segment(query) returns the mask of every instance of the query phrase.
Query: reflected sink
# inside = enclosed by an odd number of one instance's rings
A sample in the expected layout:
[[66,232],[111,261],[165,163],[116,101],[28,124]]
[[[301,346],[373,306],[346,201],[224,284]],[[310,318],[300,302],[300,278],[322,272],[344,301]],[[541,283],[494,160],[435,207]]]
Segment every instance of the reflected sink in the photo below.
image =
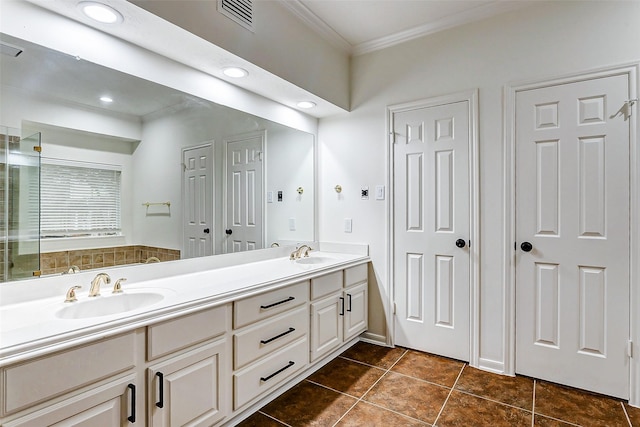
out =
[[306,265],[313,264],[320,264],[327,263],[333,261],[333,258],[319,256],[317,257],[310,257],[300,258],[296,260],[297,263]]
[[60,309],[55,313],[56,317],[63,319],[79,319],[104,316],[127,312],[138,309],[158,303],[164,299],[166,290],[148,290],[144,290],[124,292],[120,294],[112,294],[93,298],[85,297],[82,301],[71,303],[65,303],[64,307]]

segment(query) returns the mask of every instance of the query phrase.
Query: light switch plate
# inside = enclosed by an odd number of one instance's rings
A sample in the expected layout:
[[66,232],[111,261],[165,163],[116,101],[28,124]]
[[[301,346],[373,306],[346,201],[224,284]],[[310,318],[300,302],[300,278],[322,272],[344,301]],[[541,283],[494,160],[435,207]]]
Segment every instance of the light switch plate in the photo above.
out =
[[294,218],[289,218],[289,230],[292,231],[296,231],[296,219]]
[[274,194],[273,191],[268,191],[267,194],[267,203],[273,203],[273,198]]
[[345,218],[344,221],[344,232],[347,233],[351,233],[352,231],[352,219],[350,218]]
[[385,186],[383,185],[377,185],[375,188],[375,199],[378,200],[384,200],[385,198]]

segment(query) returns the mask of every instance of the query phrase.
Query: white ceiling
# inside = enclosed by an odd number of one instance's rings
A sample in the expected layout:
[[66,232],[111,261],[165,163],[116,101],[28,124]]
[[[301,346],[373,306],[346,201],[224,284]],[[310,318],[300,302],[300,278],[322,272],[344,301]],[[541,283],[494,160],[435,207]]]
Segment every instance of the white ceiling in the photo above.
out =
[[321,34],[335,45],[352,54],[356,55],[380,49],[449,28],[482,19],[532,4],[532,0],[282,0],[284,5],[297,15],[313,29]]

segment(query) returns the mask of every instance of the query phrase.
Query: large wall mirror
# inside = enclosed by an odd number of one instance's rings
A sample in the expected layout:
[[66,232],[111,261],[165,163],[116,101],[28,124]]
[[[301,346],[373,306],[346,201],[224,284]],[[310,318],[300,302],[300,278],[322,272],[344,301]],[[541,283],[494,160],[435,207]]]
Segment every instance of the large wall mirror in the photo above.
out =
[[[3,281],[32,276],[33,233],[15,232],[17,219],[39,217],[39,269],[43,275],[64,273],[74,266],[83,270],[144,262],[154,262],[270,247],[274,242],[314,241],[314,136],[279,124],[15,38],[0,34],[4,48],[0,60],[1,94],[0,123],[3,142],[0,146],[2,208],[1,277]],[[11,169],[18,178],[20,165],[12,165],[9,158],[17,158],[16,143],[32,137],[39,140],[39,204],[28,200],[28,183],[11,182]],[[5,46],[22,49],[19,56]]]

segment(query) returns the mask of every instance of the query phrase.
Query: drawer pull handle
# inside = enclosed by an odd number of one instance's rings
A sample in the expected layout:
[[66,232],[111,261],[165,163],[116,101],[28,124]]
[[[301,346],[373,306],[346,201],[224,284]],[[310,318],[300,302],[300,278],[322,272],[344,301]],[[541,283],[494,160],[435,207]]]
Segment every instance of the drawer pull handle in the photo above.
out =
[[164,377],[163,373],[157,371],[156,376],[157,378],[158,376],[159,386],[159,400],[154,404],[159,408],[163,408],[164,406]]
[[268,305],[261,305],[260,308],[263,309],[268,309],[278,305],[286,303],[294,300],[296,298],[292,296],[289,297],[281,301],[276,302]]
[[261,344],[267,344],[271,342],[289,334],[295,331],[295,328],[291,327],[288,330],[273,337],[269,339],[265,340],[260,340]]
[[339,297],[339,298],[341,302],[341,313],[340,311],[339,315],[344,316],[345,312],[345,304],[344,306],[345,301],[344,297]]
[[131,400],[130,398],[131,406],[131,415],[127,417],[127,420],[131,423],[135,423],[136,421],[136,387],[135,385],[130,383],[126,386],[131,390]]
[[291,367],[296,363],[292,361],[289,361],[289,362],[287,365],[275,372],[266,377],[261,377],[260,380],[264,382],[266,382],[267,381]]
[[351,294],[347,294],[348,300],[348,305],[347,312],[351,312],[352,310],[352,296]]

